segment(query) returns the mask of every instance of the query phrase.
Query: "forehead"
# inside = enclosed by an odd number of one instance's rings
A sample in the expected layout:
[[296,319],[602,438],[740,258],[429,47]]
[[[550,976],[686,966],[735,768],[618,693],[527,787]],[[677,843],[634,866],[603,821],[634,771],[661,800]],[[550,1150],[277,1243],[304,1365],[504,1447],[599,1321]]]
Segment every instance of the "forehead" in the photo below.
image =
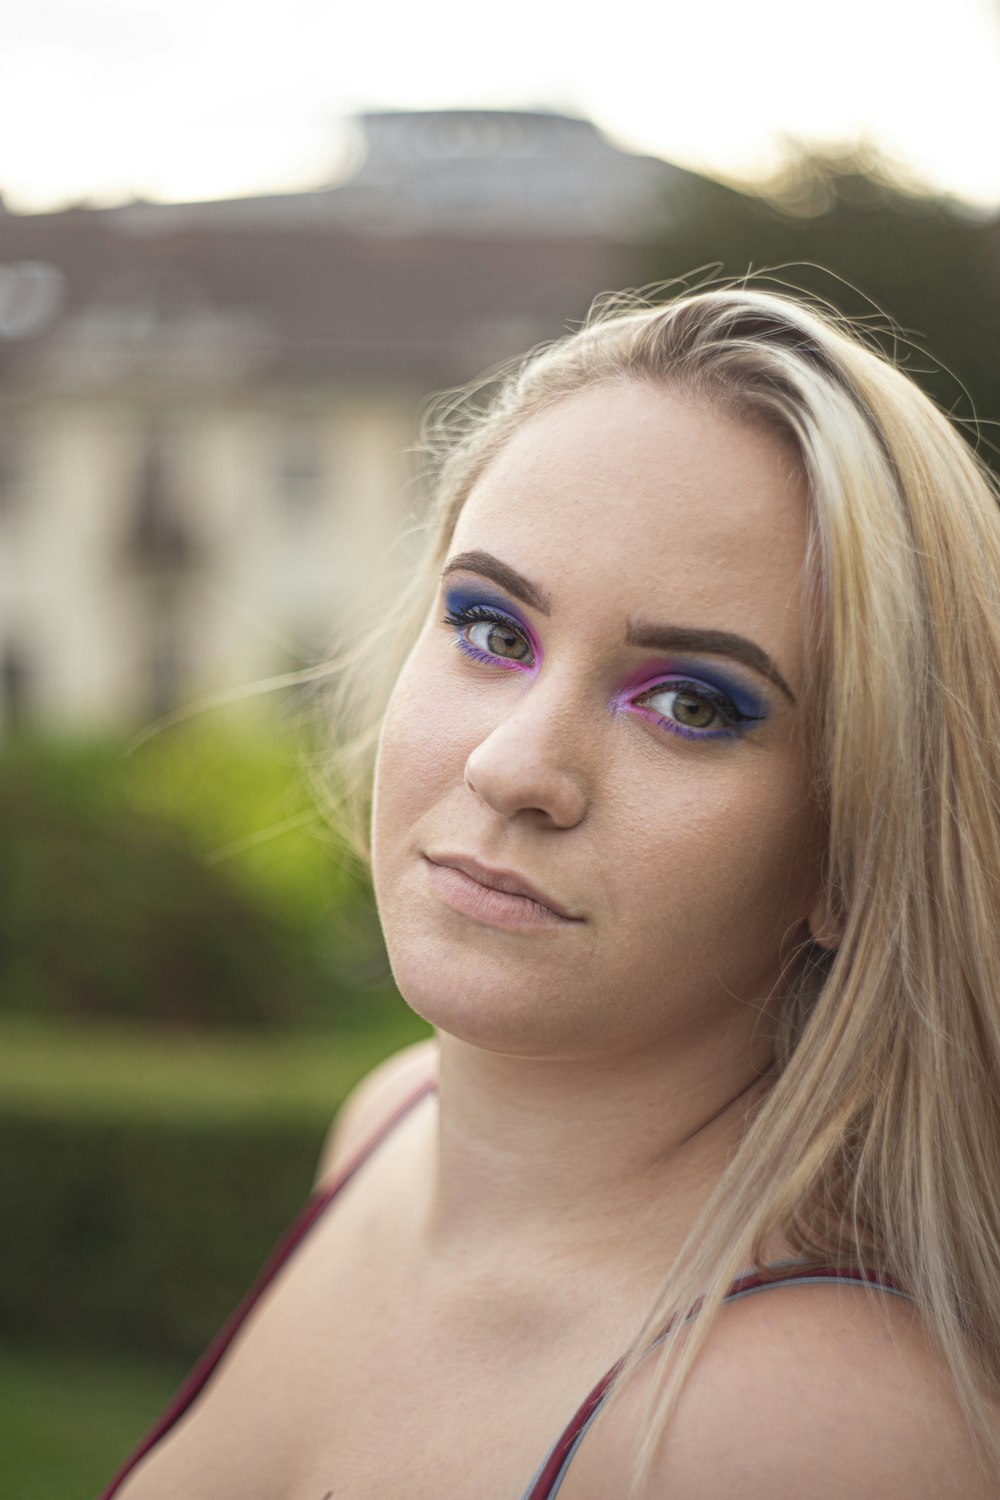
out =
[[451,551],[479,548],[490,551],[551,593],[555,609],[570,604],[582,588],[597,607],[619,613],[748,633],[792,667],[801,654],[801,586],[808,513],[805,483],[793,447],[765,428],[741,423],[702,401],[636,381],[623,381],[578,392],[526,421],[475,483],[459,518]]

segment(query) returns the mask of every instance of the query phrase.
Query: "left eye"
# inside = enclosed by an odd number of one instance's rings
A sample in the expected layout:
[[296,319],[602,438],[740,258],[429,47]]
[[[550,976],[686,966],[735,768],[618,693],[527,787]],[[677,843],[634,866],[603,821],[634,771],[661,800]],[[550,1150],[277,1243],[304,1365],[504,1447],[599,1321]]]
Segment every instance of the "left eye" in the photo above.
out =
[[530,644],[522,633],[511,625],[495,621],[481,620],[466,627],[465,635],[470,644],[478,649],[491,655],[518,661],[526,660],[531,654]]
[[744,716],[729,699],[704,687],[689,683],[666,683],[635,701],[676,724],[692,731],[709,731],[735,726]]
[[680,723],[690,728],[705,729],[714,727],[715,721],[721,718],[718,708],[704,696],[684,687],[653,695],[664,704],[659,711],[671,715]]

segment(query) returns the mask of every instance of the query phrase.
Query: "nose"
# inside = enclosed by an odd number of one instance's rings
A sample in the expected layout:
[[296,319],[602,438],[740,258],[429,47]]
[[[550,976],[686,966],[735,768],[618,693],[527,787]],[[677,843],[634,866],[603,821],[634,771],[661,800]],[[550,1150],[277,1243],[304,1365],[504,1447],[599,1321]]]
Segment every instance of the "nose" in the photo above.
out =
[[582,821],[590,801],[585,773],[575,748],[576,737],[564,714],[553,712],[537,689],[521,702],[520,708],[505,718],[470,752],[465,765],[465,783],[480,800],[506,819],[525,812],[534,812],[557,828],[571,828]]

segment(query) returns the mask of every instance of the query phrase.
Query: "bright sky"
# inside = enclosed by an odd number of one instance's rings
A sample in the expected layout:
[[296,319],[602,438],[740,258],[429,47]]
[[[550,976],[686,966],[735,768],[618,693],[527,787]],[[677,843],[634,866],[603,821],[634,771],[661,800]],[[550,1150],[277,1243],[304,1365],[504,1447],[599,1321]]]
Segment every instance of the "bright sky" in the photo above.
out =
[[2,27],[3,83],[0,89],[0,189],[13,209],[42,209],[81,199],[110,204],[137,195],[160,199],[192,199],[315,185],[339,176],[345,157],[344,118],[365,108],[548,107],[590,116],[615,142],[719,175],[744,179],[774,166],[787,136],[829,141],[868,137],[926,182],[978,203],[1000,203],[1000,0],[840,0],[820,6],[805,0],[717,0],[703,6],[659,0],[621,0],[599,10],[547,0],[419,0],[280,0],[18,0],[10,0]]

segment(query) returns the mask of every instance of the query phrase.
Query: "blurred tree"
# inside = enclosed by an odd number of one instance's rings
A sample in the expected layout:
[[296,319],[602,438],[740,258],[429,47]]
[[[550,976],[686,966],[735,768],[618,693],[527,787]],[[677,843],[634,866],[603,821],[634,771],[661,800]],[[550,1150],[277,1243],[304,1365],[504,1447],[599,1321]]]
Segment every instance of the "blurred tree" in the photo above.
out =
[[257,737],[252,745],[198,733],[166,740],[129,759],[111,747],[11,740],[0,759],[0,825],[4,830],[4,857],[0,864],[0,1009],[43,1015],[112,1015],[191,1026],[305,1023],[337,1027],[371,1015],[375,990],[391,1001],[386,960],[366,881],[349,870],[322,834],[320,815],[310,808],[293,764]]
[[875,149],[861,145],[850,150],[817,152],[793,147],[781,173],[754,196],[706,179],[696,191],[691,216],[650,247],[648,266],[650,279],[682,278],[694,284],[756,272],[770,272],[774,290],[783,285],[812,293],[867,324],[882,345],[959,422],[982,419],[981,455],[997,469],[1000,462],[991,450],[992,426],[1000,416],[1000,234],[997,222],[904,180]]

